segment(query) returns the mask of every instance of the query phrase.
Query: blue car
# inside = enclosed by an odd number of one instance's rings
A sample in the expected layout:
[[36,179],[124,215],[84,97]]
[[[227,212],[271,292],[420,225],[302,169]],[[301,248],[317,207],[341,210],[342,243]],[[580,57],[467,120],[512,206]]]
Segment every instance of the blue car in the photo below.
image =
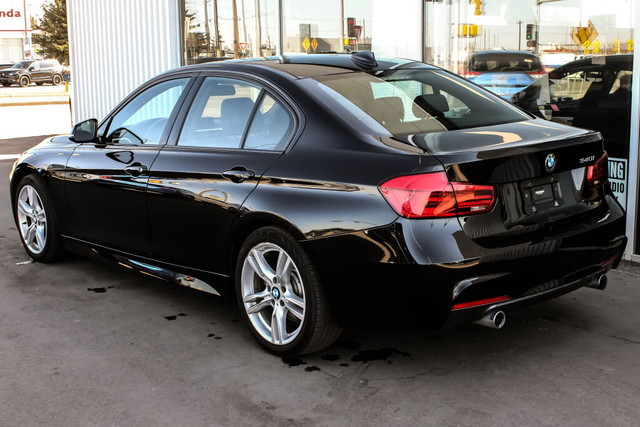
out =
[[506,99],[528,86],[545,73],[542,63],[537,56],[529,52],[513,51],[484,51],[475,53],[469,58],[464,76],[475,83]]

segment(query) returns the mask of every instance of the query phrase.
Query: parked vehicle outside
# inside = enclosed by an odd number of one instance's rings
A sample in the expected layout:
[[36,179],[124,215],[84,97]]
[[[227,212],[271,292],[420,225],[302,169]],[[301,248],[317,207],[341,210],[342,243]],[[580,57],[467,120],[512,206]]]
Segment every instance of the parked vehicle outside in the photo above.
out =
[[58,85],[63,82],[63,67],[55,60],[26,60],[18,62],[9,68],[0,71],[0,84],[6,87],[15,84],[23,87],[33,83],[40,85],[47,83]]
[[512,97],[515,104],[533,114],[556,122],[599,131],[604,137],[605,148],[611,157],[629,157],[631,90],[633,55],[625,54],[586,58],[568,63],[552,71],[545,77],[535,82]]
[[0,70],[2,69],[9,68],[15,64],[11,61],[3,60],[0,59]]
[[600,134],[539,119],[445,70],[415,61],[376,58],[368,51],[351,55],[295,55],[182,67],[158,76],[135,90],[99,124],[94,118],[77,124],[72,135],[47,139],[18,158],[10,174],[13,213],[25,250],[35,261],[57,261],[68,250],[108,260],[158,278],[234,299],[253,336],[262,347],[284,358],[319,351],[334,343],[343,328],[384,328],[439,329],[471,321],[500,329],[509,310],[567,293],[583,286],[605,288],[607,272],[619,264],[625,244],[625,214],[607,185],[607,158]]
[[475,83],[506,99],[530,84],[545,73],[542,63],[536,55],[528,52],[518,51],[492,51],[477,52],[471,55],[467,64],[464,76]]

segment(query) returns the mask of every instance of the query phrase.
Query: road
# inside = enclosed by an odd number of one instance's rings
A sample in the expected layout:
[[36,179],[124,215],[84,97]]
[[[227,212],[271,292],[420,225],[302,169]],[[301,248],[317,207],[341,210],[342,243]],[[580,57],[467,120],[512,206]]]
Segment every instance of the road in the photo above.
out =
[[23,88],[16,86],[0,87],[0,141],[4,139],[52,134],[69,133],[72,126],[68,92],[65,92],[65,86],[42,85],[42,86],[31,85]]
[[[640,415],[640,266],[626,263],[611,274],[607,290],[584,289],[509,316],[505,329],[498,331],[471,325],[436,335],[419,332],[345,332],[336,345],[319,354],[284,361],[264,352],[255,344],[234,307],[211,295],[173,285],[79,257],[55,264],[31,263],[20,245],[10,211],[7,184],[0,186],[0,341],[0,426],[44,425],[55,426],[113,425],[200,426],[223,425],[477,426],[481,425],[504,426],[636,426]],[[0,154],[18,153],[38,139],[0,141]],[[7,178],[12,160],[1,160],[0,176]],[[402,283],[393,285],[402,293]]]

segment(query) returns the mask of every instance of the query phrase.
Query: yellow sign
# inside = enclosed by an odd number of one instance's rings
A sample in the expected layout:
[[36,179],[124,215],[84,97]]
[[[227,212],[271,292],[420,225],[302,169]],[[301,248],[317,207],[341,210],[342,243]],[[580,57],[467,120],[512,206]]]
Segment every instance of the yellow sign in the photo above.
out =
[[475,4],[475,6],[474,15],[479,16],[481,16],[483,13],[482,8],[483,4],[483,0],[471,0],[470,3],[471,4]]
[[614,53],[619,53],[620,38],[616,38],[614,42]]
[[599,48],[601,47],[601,43],[597,40],[595,40],[592,44],[593,49],[593,53],[599,53]]
[[318,46],[318,42],[317,42],[316,38],[313,38],[311,42],[311,46],[314,52],[316,51]]
[[591,42],[589,42],[588,40],[583,43],[584,49],[584,54],[589,54],[589,48],[591,44]]
[[633,40],[634,39],[630,38],[627,43],[628,48],[627,49],[628,52],[633,52],[633,47],[634,45]]
[[459,25],[458,26],[458,36],[461,37],[475,37],[481,34],[481,26],[480,26],[473,24],[461,24]]
[[597,38],[599,34],[592,22],[589,19],[588,23],[588,27],[587,27],[589,31],[588,39],[587,40],[592,43]]
[[599,34],[595,27],[590,20],[587,27],[574,27],[572,33],[572,38],[574,43],[583,45],[587,41],[591,43],[597,38]]
[[304,51],[308,51],[308,50],[310,46],[310,42],[308,37],[305,37],[305,38],[302,43],[302,47],[306,50]]

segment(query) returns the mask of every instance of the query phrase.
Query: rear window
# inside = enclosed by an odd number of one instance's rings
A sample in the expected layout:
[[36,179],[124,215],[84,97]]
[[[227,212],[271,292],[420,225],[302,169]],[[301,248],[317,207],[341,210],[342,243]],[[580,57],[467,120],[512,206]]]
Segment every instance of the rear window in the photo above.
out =
[[469,66],[469,70],[476,72],[509,71],[532,72],[538,72],[543,70],[543,66],[540,60],[535,56],[525,54],[511,53],[498,53],[493,53],[481,54],[472,56]]
[[530,116],[505,101],[450,73],[437,70],[411,69],[413,70],[391,70],[372,74],[361,72],[316,77],[315,80],[321,83],[320,88],[339,104],[340,108],[347,108],[353,117],[352,121],[367,125],[374,134],[380,125],[393,135],[404,135],[435,132],[500,124],[528,120]]

